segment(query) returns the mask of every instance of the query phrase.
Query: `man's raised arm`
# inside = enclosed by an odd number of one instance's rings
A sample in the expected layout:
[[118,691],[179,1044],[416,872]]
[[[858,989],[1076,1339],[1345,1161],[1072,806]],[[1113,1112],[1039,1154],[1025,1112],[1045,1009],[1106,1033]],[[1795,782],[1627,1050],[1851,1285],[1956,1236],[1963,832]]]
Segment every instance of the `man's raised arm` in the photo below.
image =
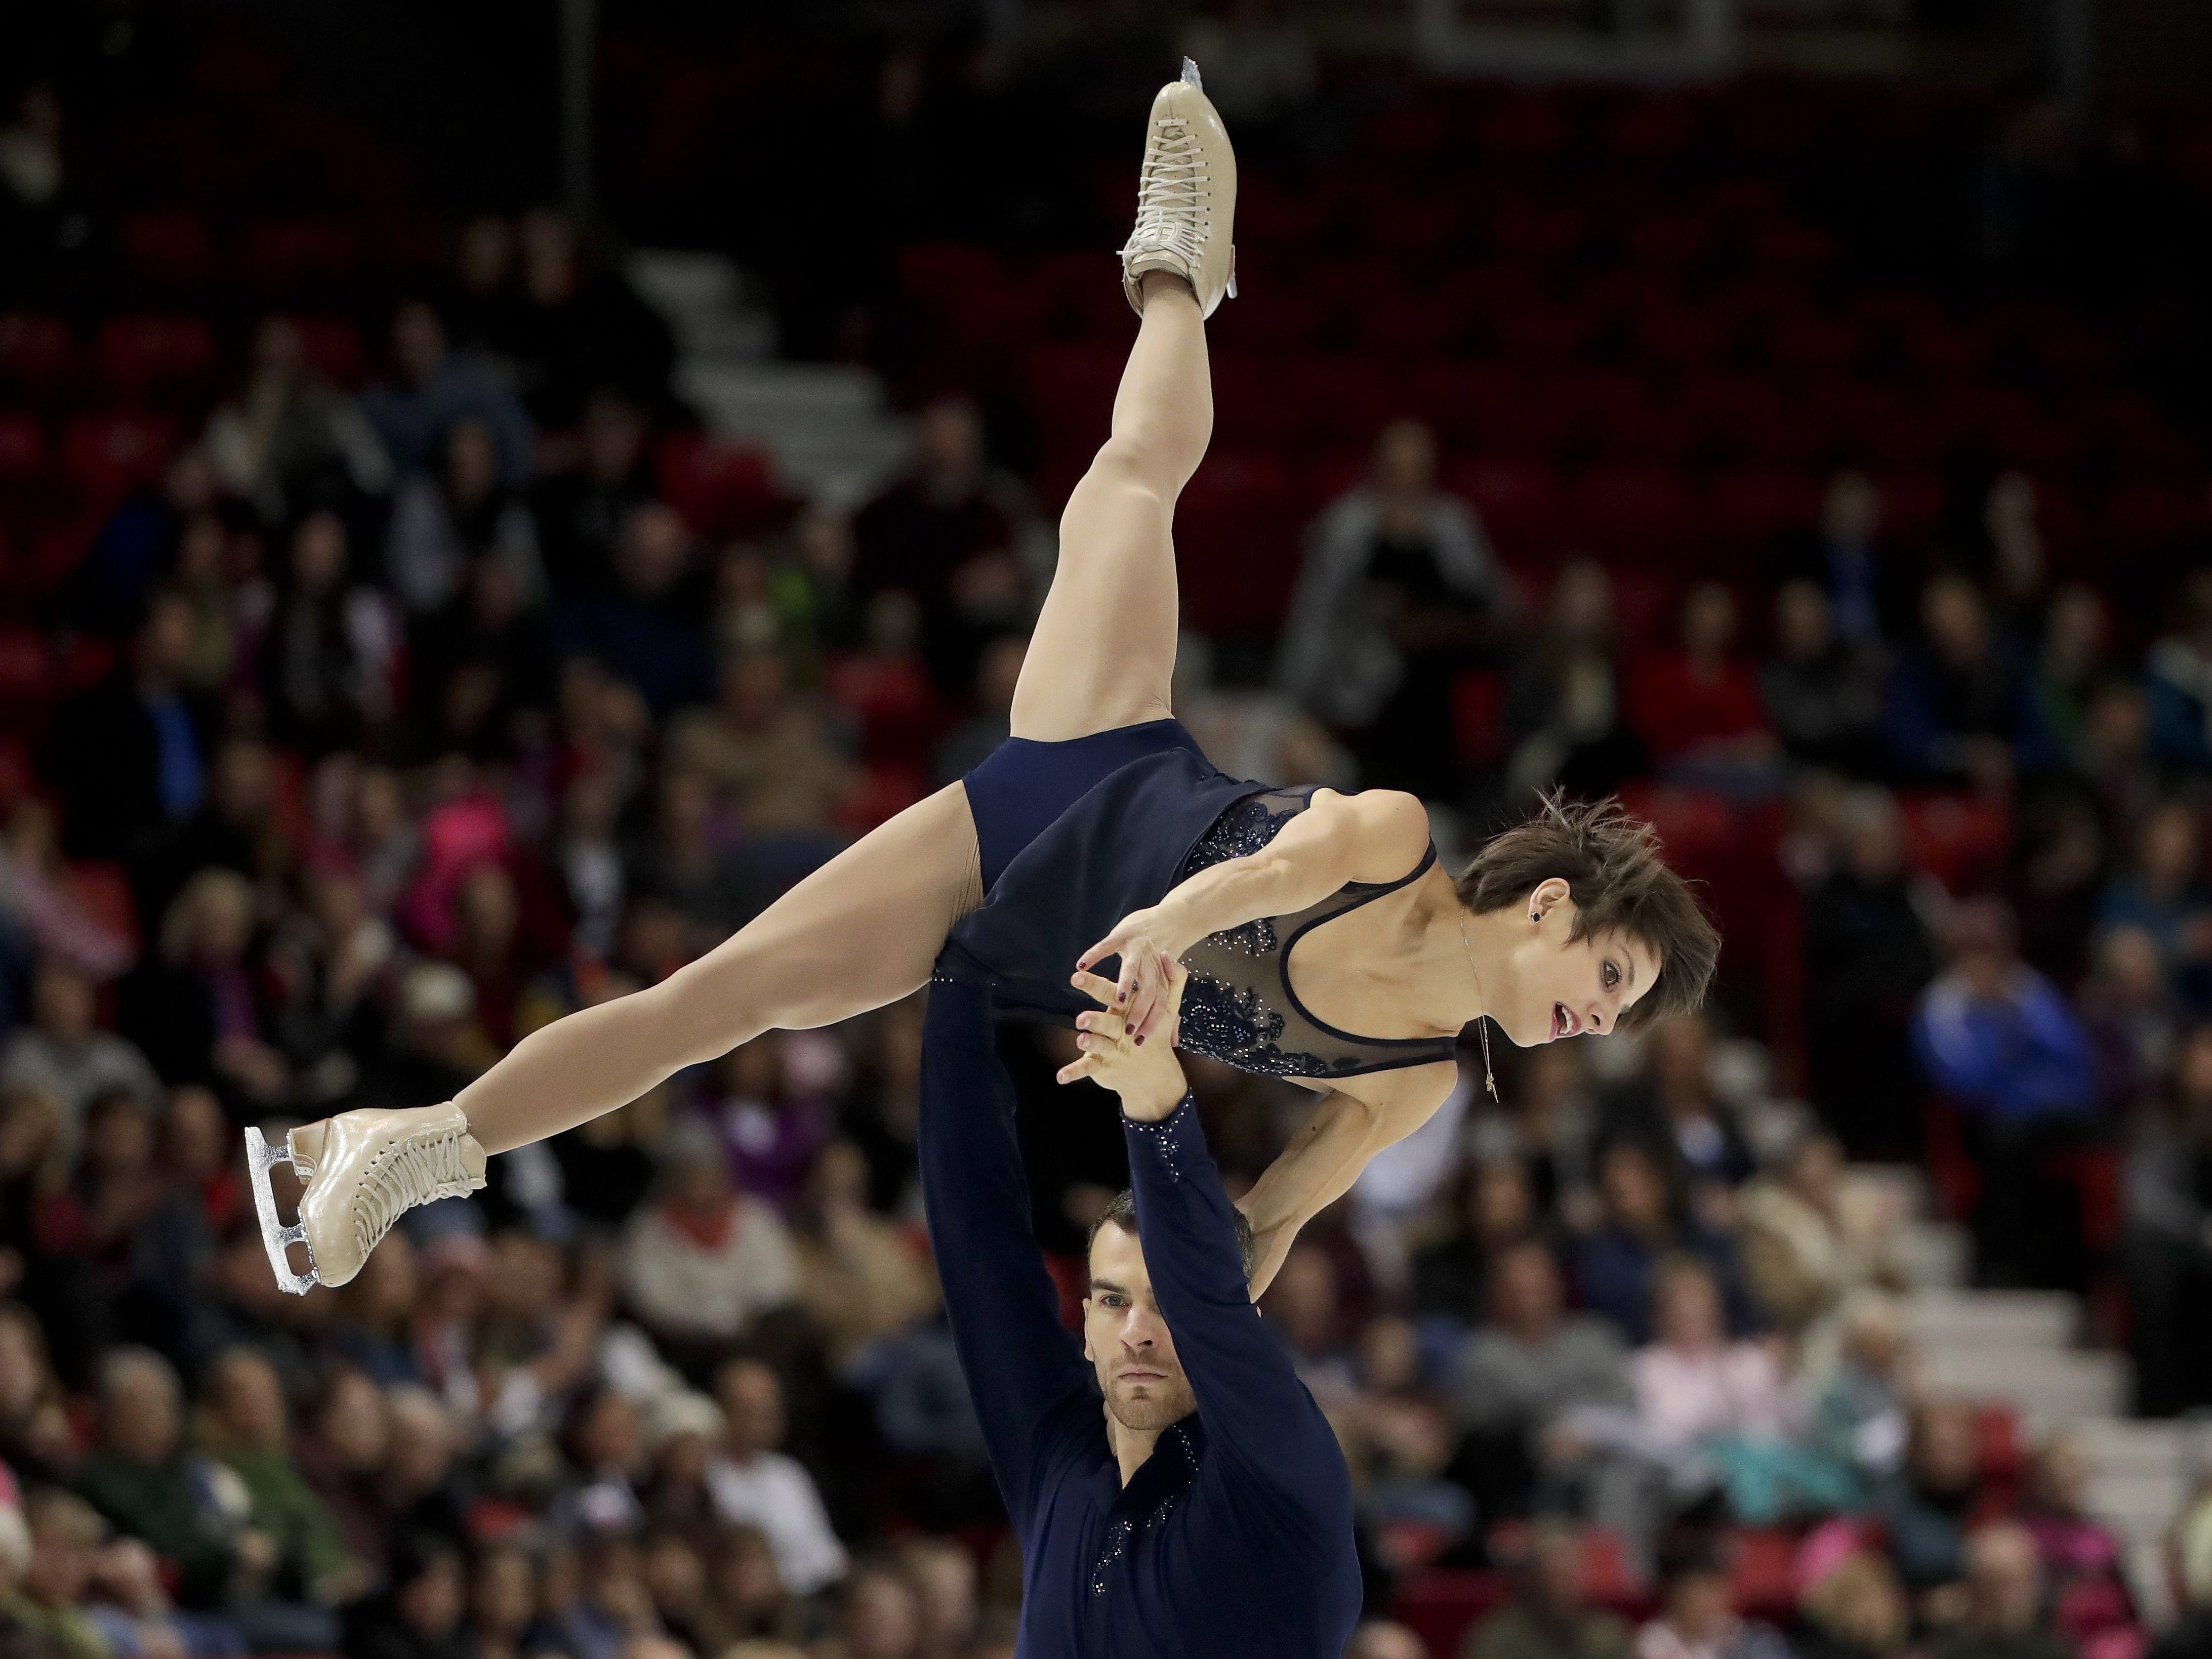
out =
[[1044,1267],[1030,1224],[1030,1199],[1017,1138],[1014,1090],[998,1057],[988,992],[941,981],[930,986],[921,1079],[919,1158],[928,1231],[957,1352],[1005,1501],[1018,1528],[1025,1528],[1054,1436],[1100,1426],[1096,1407],[1072,1417],[1063,1407],[1089,1400],[1094,1376],[1078,1340],[1061,1322],[1058,1291]]

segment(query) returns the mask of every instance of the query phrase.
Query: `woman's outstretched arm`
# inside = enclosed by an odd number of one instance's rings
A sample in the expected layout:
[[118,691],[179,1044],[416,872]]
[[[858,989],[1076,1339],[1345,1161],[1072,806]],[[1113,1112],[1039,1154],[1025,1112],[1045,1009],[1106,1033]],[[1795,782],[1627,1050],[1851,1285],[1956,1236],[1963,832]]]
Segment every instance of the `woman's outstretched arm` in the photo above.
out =
[[1281,1266],[1303,1225],[1346,1194],[1373,1157],[1426,1122],[1459,1083],[1457,1067],[1448,1060],[1346,1079],[1360,1090],[1358,1097],[1338,1087],[1328,1091],[1304,1126],[1239,1202],[1253,1228],[1256,1252],[1251,1292],[1256,1301]]
[[1127,1003],[1131,1034],[1149,1039],[1163,1024],[1165,1012],[1159,957],[1173,960],[1208,935],[1263,916],[1289,915],[1317,902],[1350,882],[1387,882],[1399,878],[1417,864],[1430,842],[1427,814],[1418,797],[1400,791],[1376,790],[1346,795],[1323,790],[1261,850],[1208,867],[1172,889],[1158,903],[1126,917],[1074,965],[1085,971],[1107,957],[1120,956],[1119,988]]

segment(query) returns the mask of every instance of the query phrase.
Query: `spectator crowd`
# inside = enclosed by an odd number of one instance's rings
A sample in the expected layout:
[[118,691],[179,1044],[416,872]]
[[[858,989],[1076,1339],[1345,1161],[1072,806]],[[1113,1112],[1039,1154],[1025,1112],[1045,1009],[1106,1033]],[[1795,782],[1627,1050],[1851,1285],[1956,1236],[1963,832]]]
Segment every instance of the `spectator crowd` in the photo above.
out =
[[[0,802],[0,1659],[1006,1659],[1022,1583],[940,1307],[915,1182],[917,1001],[818,1031],[769,1034],[575,1131],[495,1158],[485,1194],[413,1212],[342,1291],[283,1297],[264,1257],[237,1141],[354,1107],[446,1101],[537,1026],[661,980],[1003,738],[1053,536],[975,398],[927,401],[905,468],[860,503],[793,500],[702,439],[673,385],[669,328],[557,212],[466,224],[447,277],[393,303],[363,374],[334,374],[291,316],[258,320],[240,374],[161,468],[107,513],[41,601],[40,625],[82,669]],[[2138,1659],[2151,1639],[2116,1535],[2087,1511],[2084,1451],[1923,1381],[1908,1313],[1909,1164],[1972,1228],[1979,1281],[2084,1293],[2106,1339],[2132,1347],[2142,1413],[2212,1407],[2212,568],[2190,571],[2153,627],[2054,568],[2035,477],[1999,466],[1962,478],[1933,529],[1897,532],[1880,481],[1849,466],[1746,582],[1675,581],[1582,556],[1516,565],[1443,477],[1430,426],[1381,423],[1369,472],[1315,518],[1267,672],[1214,678],[1209,641],[1188,641],[1177,709],[1224,769],[1280,783],[1413,789],[1456,853],[1546,788],[1625,795],[1686,846],[1701,835],[1773,874],[1715,1009],[1632,1036],[1505,1054],[1500,1107],[1463,1088],[1302,1237],[1263,1306],[1346,1449],[1374,1612],[1352,1655],[1413,1659],[1425,1638],[1386,1615],[1421,1576],[1464,1569],[1511,1590],[1452,1637],[1469,1659]],[[1072,1308],[1086,1232],[1125,1179],[1110,1102],[1053,1085],[1068,1035],[1019,1025],[1000,1039],[1020,1093],[1036,1237]],[[1188,1059],[1211,1143],[1239,1192],[1296,1133],[1308,1096]],[[2183,1517],[2174,1659],[2212,1648],[2211,1504]],[[33,94],[0,138],[0,185],[20,197],[52,109]]]

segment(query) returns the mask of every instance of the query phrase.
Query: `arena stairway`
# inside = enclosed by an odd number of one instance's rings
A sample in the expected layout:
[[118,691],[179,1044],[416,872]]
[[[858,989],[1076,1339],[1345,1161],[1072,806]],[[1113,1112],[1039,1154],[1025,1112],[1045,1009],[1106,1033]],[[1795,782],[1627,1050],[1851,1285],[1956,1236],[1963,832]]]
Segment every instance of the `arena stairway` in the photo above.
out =
[[2212,1422],[2142,1420],[2127,1417],[2132,1376],[2124,1354],[2085,1346],[2081,1298],[2064,1292],[1970,1289],[1971,1244],[1962,1226],[1930,1218],[1925,1182],[1917,1170],[1861,1168],[1853,1180],[1893,1186],[1911,1216],[1903,1245],[1912,1283],[1906,1315],[1923,1385],[1929,1390],[2008,1407],[2026,1450],[2063,1431],[2081,1446],[2092,1470],[2089,1507],[2125,1540],[2129,1577],[2146,1620],[2154,1626],[2172,1613],[2165,1537],[2191,1492],[2212,1472]]
[[637,252],[628,262],[628,273],[639,291],[668,320],[678,343],[677,391],[695,407],[713,437],[755,446],[772,456],[782,485],[799,496],[856,507],[903,465],[911,442],[909,423],[890,412],[882,380],[871,371],[854,366],[774,362],[775,325],[732,261],[712,253],[659,250]]

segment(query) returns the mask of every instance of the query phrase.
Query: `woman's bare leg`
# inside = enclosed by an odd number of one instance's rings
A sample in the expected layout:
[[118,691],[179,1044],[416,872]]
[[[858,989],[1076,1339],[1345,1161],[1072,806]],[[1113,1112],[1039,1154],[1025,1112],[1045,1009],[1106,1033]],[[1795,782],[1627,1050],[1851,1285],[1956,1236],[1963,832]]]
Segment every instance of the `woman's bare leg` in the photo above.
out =
[[1178,627],[1178,603],[1171,522],[1176,497],[1203,458],[1212,431],[1213,411],[1203,318],[1189,284],[1157,270],[1144,276],[1141,326],[1115,396],[1111,434],[1069,498],[1061,519],[1057,570],[1034,631],[1011,712],[1013,736],[1056,742],[1170,715]]
[[981,901],[976,836],[963,788],[957,782],[905,810],[806,878],[715,950],[653,988],[568,1016],[533,1033],[456,1097],[474,1136],[492,1154],[555,1134],[635,1099],[679,1069],[717,1056],[771,1028],[805,1029],[842,1020],[896,1000],[924,985],[952,922]]

